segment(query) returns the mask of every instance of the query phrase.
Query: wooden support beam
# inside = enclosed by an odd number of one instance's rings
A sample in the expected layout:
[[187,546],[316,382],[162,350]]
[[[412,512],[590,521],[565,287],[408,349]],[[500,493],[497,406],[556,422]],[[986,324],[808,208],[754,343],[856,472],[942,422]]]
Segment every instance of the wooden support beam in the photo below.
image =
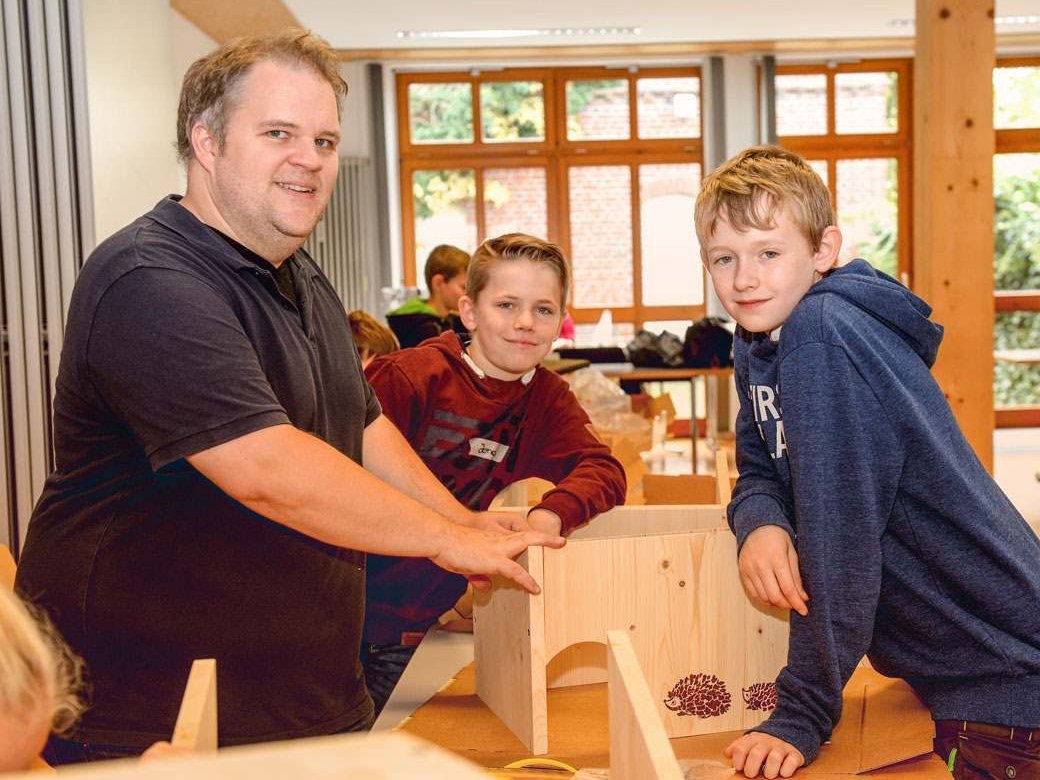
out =
[[9,548],[4,545],[0,545],[0,584],[10,589],[14,589],[14,585],[16,570],[16,563]]
[[657,707],[640,666],[628,632],[620,630],[607,631],[608,649],[608,682],[610,757],[610,776],[612,780],[683,780],[683,775],[657,711]]
[[994,279],[993,274],[993,183],[992,172],[994,145],[992,71],[996,61],[993,0],[916,0],[916,56],[914,68],[914,287],[934,308],[933,318],[947,330],[934,371],[966,436],[983,463],[992,470],[994,417],[993,376]]
[[215,659],[196,659],[192,665],[171,741],[172,746],[199,752],[216,752],[218,745],[216,663]]
[[216,3],[211,0],[170,0],[170,6],[220,45],[240,36],[268,34],[292,27],[301,27],[300,23],[282,0],[239,0],[233,3]]

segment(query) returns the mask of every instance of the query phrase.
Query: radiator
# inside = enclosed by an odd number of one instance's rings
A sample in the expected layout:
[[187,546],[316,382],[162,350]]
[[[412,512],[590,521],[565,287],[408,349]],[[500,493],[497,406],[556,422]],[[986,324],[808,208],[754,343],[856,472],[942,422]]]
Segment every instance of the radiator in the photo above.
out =
[[373,314],[381,313],[379,255],[377,241],[377,197],[373,163],[369,158],[346,157],[341,160],[336,186],[323,219],[318,224],[305,246],[327,275],[341,298],[346,309],[363,309]]

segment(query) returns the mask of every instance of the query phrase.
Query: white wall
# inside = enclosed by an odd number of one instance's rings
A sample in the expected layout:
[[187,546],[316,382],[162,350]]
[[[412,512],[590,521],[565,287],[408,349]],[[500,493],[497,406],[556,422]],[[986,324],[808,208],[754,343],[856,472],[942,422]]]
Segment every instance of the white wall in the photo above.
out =
[[182,191],[182,177],[174,146],[176,135],[176,111],[181,75],[190,62],[216,45],[171,9],[166,0],[87,0],[84,5],[84,24],[87,90],[96,239],[98,243],[148,210],[167,193]]
[[348,92],[344,105],[341,121],[342,140],[339,148],[341,156],[362,157],[370,157],[372,153],[372,136],[368,76],[365,62],[344,62],[340,68],[340,73],[348,85]]

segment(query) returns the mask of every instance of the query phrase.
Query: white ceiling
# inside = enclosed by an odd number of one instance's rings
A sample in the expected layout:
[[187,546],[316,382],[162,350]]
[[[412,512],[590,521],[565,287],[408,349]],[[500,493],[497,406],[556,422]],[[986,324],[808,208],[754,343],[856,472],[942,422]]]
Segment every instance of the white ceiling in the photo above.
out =
[[[282,0],[301,24],[323,36],[336,48],[351,49],[482,46],[497,45],[492,41],[452,40],[402,40],[395,36],[398,30],[458,30],[493,28],[640,27],[640,35],[557,38],[520,38],[497,42],[509,46],[568,44],[630,43],[639,44],[686,42],[912,37],[914,28],[894,26],[890,22],[914,17],[915,0],[871,0],[862,3],[843,0],[732,0],[711,3],[695,0],[525,0],[516,3],[509,0],[339,0]],[[1040,15],[1040,0],[996,0],[996,16]],[[1040,25],[998,28],[998,32],[1040,32]]]

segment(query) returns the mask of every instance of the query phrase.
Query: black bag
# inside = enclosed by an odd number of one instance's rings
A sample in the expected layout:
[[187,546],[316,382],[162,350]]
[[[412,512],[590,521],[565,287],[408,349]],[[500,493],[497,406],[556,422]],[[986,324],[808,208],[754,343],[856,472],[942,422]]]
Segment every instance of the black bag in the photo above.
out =
[[628,359],[634,366],[646,368],[679,367],[683,366],[683,343],[677,336],[667,331],[657,335],[649,331],[641,329],[627,348]]
[[712,316],[693,322],[687,329],[683,345],[683,359],[686,366],[695,368],[732,366],[733,335],[723,325],[724,320]]

